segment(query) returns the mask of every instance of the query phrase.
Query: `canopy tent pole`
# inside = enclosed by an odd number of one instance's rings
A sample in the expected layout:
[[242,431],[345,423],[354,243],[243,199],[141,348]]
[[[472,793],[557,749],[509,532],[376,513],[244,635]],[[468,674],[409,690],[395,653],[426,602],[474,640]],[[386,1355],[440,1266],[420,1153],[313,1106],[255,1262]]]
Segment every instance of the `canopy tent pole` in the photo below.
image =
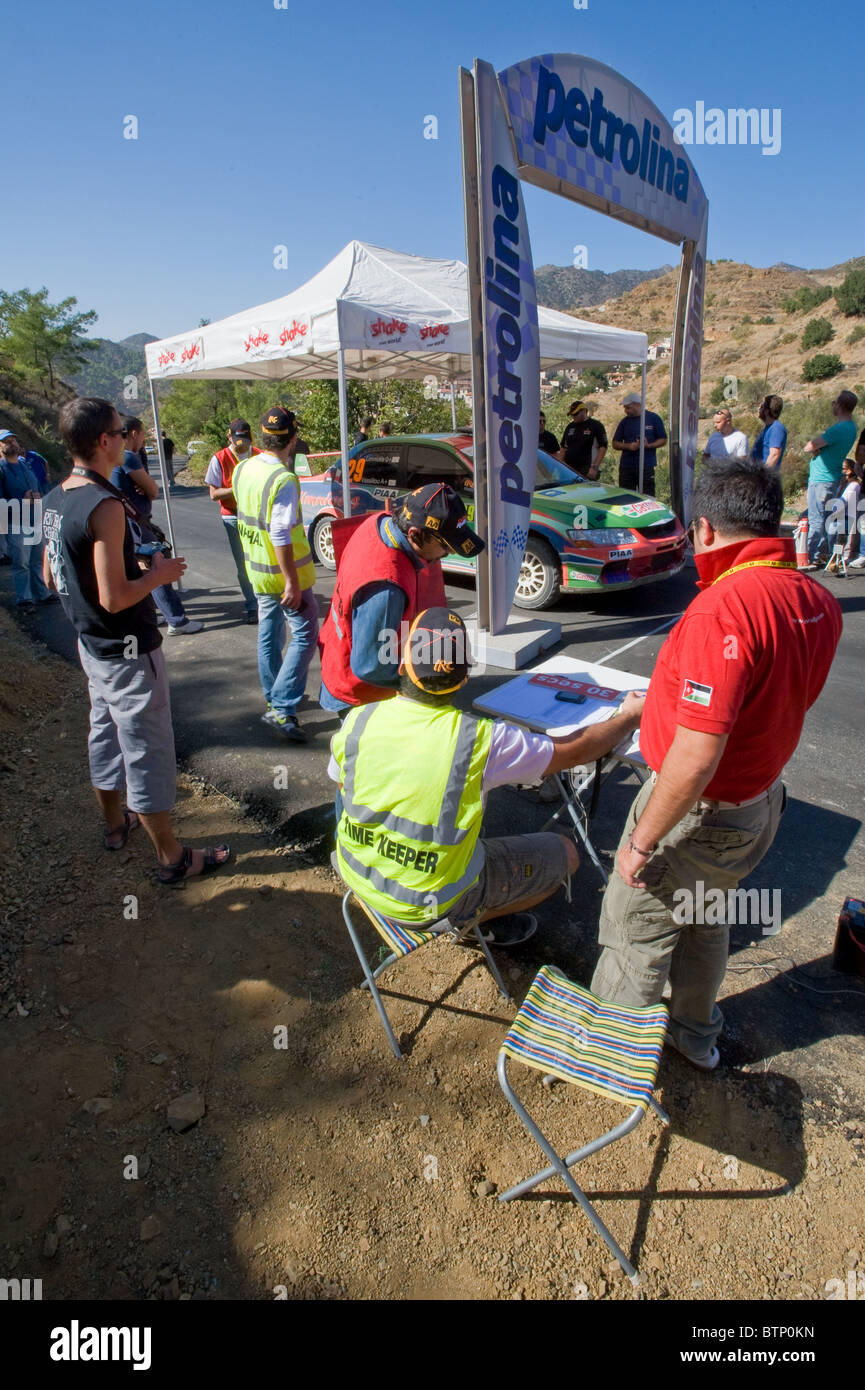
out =
[[638,492],[643,493],[644,475],[645,444],[646,385],[647,381],[647,366],[645,360],[642,365],[641,398],[641,422],[639,464],[639,481]]
[[457,428],[455,383],[451,379],[450,386],[450,393],[452,420],[452,427],[455,433]]
[[338,382],[339,410],[341,453],[342,462],[341,466],[343,503],[343,514],[346,519],[352,515],[348,456],[348,434],[347,393],[345,367],[345,353],[343,348],[339,348],[337,352]]
[[[173,527],[169,484],[165,460],[157,398],[156,384],[153,379],[149,378],[149,386],[157,447],[163,496],[166,514],[168,535],[174,557],[178,554]],[[182,579],[175,582],[177,588],[182,589]]]

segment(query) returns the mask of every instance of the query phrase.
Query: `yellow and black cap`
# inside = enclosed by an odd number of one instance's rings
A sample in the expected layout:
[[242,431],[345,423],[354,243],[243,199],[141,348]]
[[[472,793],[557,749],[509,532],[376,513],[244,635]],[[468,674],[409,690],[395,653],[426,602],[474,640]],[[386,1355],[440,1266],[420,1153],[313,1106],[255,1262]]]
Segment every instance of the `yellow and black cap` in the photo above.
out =
[[237,439],[252,439],[252,434],[251,427],[248,421],[239,417],[231,421],[229,427],[229,432],[232,438]]
[[264,413],[260,422],[262,432],[266,435],[290,435],[295,431],[297,424],[296,416],[293,412],[280,405],[276,405]]
[[470,558],[484,551],[485,543],[469,526],[465,505],[454,489],[443,483],[432,483],[417,489],[403,497],[399,515],[404,524],[430,530],[453,553]]
[[[414,685],[423,690],[433,687],[434,693],[443,694],[455,692],[465,683],[472,662],[468,634],[462,619],[444,606],[425,609],[416,617],[410,628],[403,655],[405,670]],[[446,684],[440,684],[443,677],[448,679]]]

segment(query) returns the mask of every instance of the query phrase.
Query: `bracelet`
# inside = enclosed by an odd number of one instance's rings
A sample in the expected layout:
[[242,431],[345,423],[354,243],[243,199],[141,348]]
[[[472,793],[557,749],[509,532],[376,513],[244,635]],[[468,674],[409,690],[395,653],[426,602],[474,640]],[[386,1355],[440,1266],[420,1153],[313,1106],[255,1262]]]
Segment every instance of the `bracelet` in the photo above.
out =
[[639,848],[634,842],[632,836],[629,836],[627,844],[628,849],[642,857],[647,858],[651,857],[655,852],[657,848],[657,845],[650,850],[644,850]]

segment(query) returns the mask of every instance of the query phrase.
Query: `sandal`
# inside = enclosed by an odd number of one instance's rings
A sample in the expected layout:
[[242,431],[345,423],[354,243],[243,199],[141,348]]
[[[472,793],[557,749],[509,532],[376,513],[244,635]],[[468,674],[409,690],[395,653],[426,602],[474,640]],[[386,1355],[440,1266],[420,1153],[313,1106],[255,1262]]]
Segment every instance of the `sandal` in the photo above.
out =
[[193,850],[188,846],[184,846],[180,860],[174,865],[159,865],[158,870],[158,881],[165,886],[182,887],[187,879],[201,876],[221,869],[230,860],[230,847],[226,844],[222,844],[204,849],[204,861],[200,872],[190,872],[193,860]]
[[[137,813],[124,809],[124,824],[112,830],[106,830],[103,835],[103,847],[110,852],[116,852],[125,848],[130,834],[140,823]],[[121,836],[120,843],[110,845],[109,840],[117,835]]]

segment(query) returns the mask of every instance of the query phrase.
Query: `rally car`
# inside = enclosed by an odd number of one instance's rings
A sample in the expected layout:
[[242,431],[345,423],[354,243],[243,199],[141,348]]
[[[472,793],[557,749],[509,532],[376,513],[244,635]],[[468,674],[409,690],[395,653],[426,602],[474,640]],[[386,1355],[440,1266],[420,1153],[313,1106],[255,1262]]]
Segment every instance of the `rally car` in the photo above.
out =
[[[653,582],[676,573],[683,565],[687,539],[681,523],[663,503],[626,489],[589,482],[547,453],[539,450],[528,541],[515,597],[517,607],[542,609],[556,602],[561,593],[595,593]],[[442,435],[389,436],[365,441],[349,453],[352,516],[381,509],[408,491],[434,481],[448,483],[462,495],[471,521],[474,513],[473,442],[469,433]],[[336,567],[330,521],[343,515],[340,457],[332,454],[312,456],[327,466],[315,476],[308,464],[298,463],[304,519],[315,559],[328,569]],[[475,562],[451,554],[442,561],[445,571],[472,572]]]

